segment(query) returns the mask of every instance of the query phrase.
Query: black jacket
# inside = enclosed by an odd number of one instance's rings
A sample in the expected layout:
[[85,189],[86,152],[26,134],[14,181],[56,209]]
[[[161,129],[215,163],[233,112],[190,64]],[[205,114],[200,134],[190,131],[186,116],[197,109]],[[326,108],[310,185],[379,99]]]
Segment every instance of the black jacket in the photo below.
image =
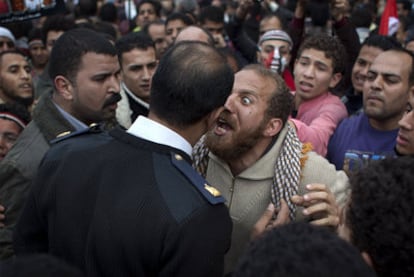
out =
[[93,134],[80,134],[74,139],[63,140],[51,148],[41,165],[27,204],[18,223],[15,234],[15,243],[16,253],[39,252],[49,252],[62,258],[86,271],[88,276],[222,276],[224,255],[230,245],[231,229],[232,223],[222,197],[212,195],[216,192],[206,185],[205,180],[192,169],[189,156],[179,150],[140,139],[117,128],[109,136],[105,133]]

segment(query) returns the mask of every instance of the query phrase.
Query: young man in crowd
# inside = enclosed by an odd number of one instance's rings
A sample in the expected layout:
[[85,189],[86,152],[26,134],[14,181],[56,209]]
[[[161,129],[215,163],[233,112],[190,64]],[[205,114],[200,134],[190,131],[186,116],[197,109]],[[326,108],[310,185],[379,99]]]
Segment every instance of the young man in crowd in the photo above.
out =
[[0,103],[19,103],[29,109],[33,101],[34,93],[31,72],[31,67],[23,54],[15,50],[0,52]]
[[118,53],[118,57],[122,69],[121,74],[122,81],[121,86],[121,100],[118,104],[116,116],[119,124],[128,129],[139,115],[148,116],[151,85],[152,77],[156,69],[158,62],[154,45],[150,37],[143,32],[127,34],[118,40],[115,45]]
[[368,71],[363,90],[363,104],[364,112],[358,115],[343,120],[336,130],[329,143],[327,158],[335,165],[337,169],[343,169],[349,173],[357,171],[371,161],[394,155],[394,147],[398,132],[398,123],[402,116],[407,105],[408,95],[414,92],[414,59],[412,54],[403,48],[397,48],[380,53],[374,60]]

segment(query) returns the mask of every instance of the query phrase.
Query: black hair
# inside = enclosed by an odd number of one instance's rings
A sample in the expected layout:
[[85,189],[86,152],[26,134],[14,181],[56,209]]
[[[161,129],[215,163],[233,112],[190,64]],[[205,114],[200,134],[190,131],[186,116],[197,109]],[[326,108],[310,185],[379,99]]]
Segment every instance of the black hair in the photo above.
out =
[[373,20],[373,16],[372,9],[370,9],[368,5],[356,5],[351,14],[350,20],[351,20],[355,27],[363,27],[368,28],[370,27]]
[[160,2],[159,1],[151,0],[141,0],[136,8],[137,12],[138,15],[141,6],[144,4],[151,4],[153,6],[155,13],[158,16],[156,17],[160,17],[161,13],[161,11],[162,7]]
[[76,8],[75,9],[77,17],[87,17],[96,16],[98,10],[97,1],[98,0],[79,0],[79,1]]
[[136,32],[130,33],[122,37],[116,41],[115,46],[117,52],[118,58],[122,66],[122,55],[125,53],[130,51],[134,49],[138,49],[145,50],[149,48],[154,48],[155,50],[155,47],[154,43],[149,35],[141,31],[140,32]]
[[282,30],[286,30],[287,28],[288,22],[285,14],[279,10],[275,11],[277,12],[273,12],[265,14],[261,20],[259,21],[261,22],[265,21],[275,17],[276,18],[280,21],[282,29]]
[[116,7],[113,3],[112,3],[109,2],[102,5],[99,11],[99,13],[98,17],[103,21],[107,22],[114,23],[117,21],[118,17],[118,11]]
[[414,161],[412,157],[391,158],[371,163],[362,170],[351,176],[350,180],[351,190],[350,202],[345,211],[345,222],[350,231],[351,241],[360,251],[368,253],[378,276],[414,276],[414,239],[413,235],[414,225],[414,188],[413,184],[414,176],[413,166]]
[[412,7],[412,3],[408,0],[397,0],[397,4],[401,4],[399,3],[403,4],[403,10],[411,11]]
[[187,26],[193,25],[194,24],[191,18],[187,15],[183,13],[179,12],[175,12],[171,14],[167,17],[167,18],[165,22],[165,26],[167,26],[170,21],[179,20],[180,20]]
[[223,9],[220,8],[215,6],[207,6],[203,8],[202,8],[199,15],[198,20],[201,24],[204,24],[206,21],[207,20],[214,22],[220,23],[224,23],[224,13]]
[[18,49],[12,49],[8,50],[5,51],[1,52],[0,53],[0,67],[2,63],[3,56],[7,54],[15,54],[20,55],[26,59],[27,59],[27,57],[23,52]]
[[347,55],[345,48],[341,42],[336,38],[323,33],[315,35],[312,35],[306,38],[304,42],[300,46],[297,57],[299,58],[302,54],[304,50],[313,49],[324,52],[325,57],[332,61],[333,73],[338,73],[345,74],[346,67]]
[[361,46],[370,46],[382,49],[384,51],[392,49],[395,49],[402,48],[402,46],[395,38],[391,36],[387,36],[376,34],[372,34],[365,39]]
[[31,116],[27,108],[21,104],[17,103],[15,103],[9,102],[11,103],[1,103],[0,106],[0,113],[7,113],[12,115],[18,118],[19,119],[26,125],[30,122],[31,118]]
[[173,126],[178,126],[185,127],[197,122],[214,110],[224,104],[228,96],[231,92],[234,80],[234,75],[230,67],[223,56],[213,47],[205,43],[190,41],[183,41],[175,44],[166,52],[161,60],[153,77],[152,82],[150,102],[150,113],[152,112]]
[[28,40],[27,38],[28,42],[29,42],[33,40],[42,40],[43,35],[42,30],[41,28],[35,27],[29,32],[28,36]]
[[375,275],[371,268],[364,262],[361,255],[352,245],[341,239],[333,232],[323,227],[314,226],[308,223],[302,222],[295,222],[270,230],[251,244],[245,254],[241,259],[233,275],[237,277],[325,277],[333,276],[338,277],[374,277]]
[[42,30],[42,39],[44,44],[46,45],[47,36],[49,31],[61,31],[65,32],[76,27],[75,22],[72,17],[66,16],[59,14],[55,14],[57,15],[48,16],[43,25]]
[[117,38],[117,31],[116,29],[111,23],[103,21],[98,21],[93,24],[93,29],[99,33],[103,34],[105,37],[111,41],[115,42]]
[[103,54],[112,56],[116,56],[116,51],[113,45],[109,41],[109,40],[99,33],[90,29],[84,28],[75,28],[77,29],[70,30],[64,33],[56,42],[52,50],[49,61],[49,75],[52,80],[54,80],[56,76],[61,75],[73,82],[82,62],[82,58],[85,54],[90,52],[99,54]]

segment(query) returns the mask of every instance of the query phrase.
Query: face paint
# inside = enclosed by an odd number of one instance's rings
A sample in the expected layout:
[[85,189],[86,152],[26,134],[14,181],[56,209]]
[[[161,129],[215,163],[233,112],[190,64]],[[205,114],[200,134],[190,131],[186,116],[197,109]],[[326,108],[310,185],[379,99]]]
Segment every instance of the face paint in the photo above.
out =
[[273,72],[280,74],[285,70],[287,62],[285,57],[283,57],[280,55],[279,48],[275,47],[273,52],[269,54],[269,56],[267,60],[265,62],[266,67],[270,68]]

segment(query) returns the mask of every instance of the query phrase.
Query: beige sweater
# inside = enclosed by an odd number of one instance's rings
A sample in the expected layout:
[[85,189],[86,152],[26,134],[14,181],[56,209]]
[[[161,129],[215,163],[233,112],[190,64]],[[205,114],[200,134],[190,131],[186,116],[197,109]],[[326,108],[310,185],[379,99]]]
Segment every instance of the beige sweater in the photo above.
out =
[[[226,199],[226,203],[229,209],[233,224],[232,240],[231,247],[225,258],[225,272],[226,274],[234,270],[238,260],[245,250],[249,242],[252,229],[254,225],[266,209],[271,201],[271,185],[273,181],[274,167],[281,145],[286,134],[287,128],[284,128],[280,134],[278,140],[271,149],[260,159],[255,164],[244,171],[237,176],[233,176],[227,164],[211,153],[209,155],[209,160],[206,178],[208,182],[217,188]],[[305,185],[311,183],[320,183],[327,184],[336,197],[338,204],[342,205],[345,204],[348,187],[348,179],[346,175],[343,171],[336,171],[335,167],[322,157],[313,152],[307,152],[308,157],[302,171],[302,177],[298,188],[299,194],[305,193]],[[296,220],[304,220],[301,209],[297,209],[296,214]]]

